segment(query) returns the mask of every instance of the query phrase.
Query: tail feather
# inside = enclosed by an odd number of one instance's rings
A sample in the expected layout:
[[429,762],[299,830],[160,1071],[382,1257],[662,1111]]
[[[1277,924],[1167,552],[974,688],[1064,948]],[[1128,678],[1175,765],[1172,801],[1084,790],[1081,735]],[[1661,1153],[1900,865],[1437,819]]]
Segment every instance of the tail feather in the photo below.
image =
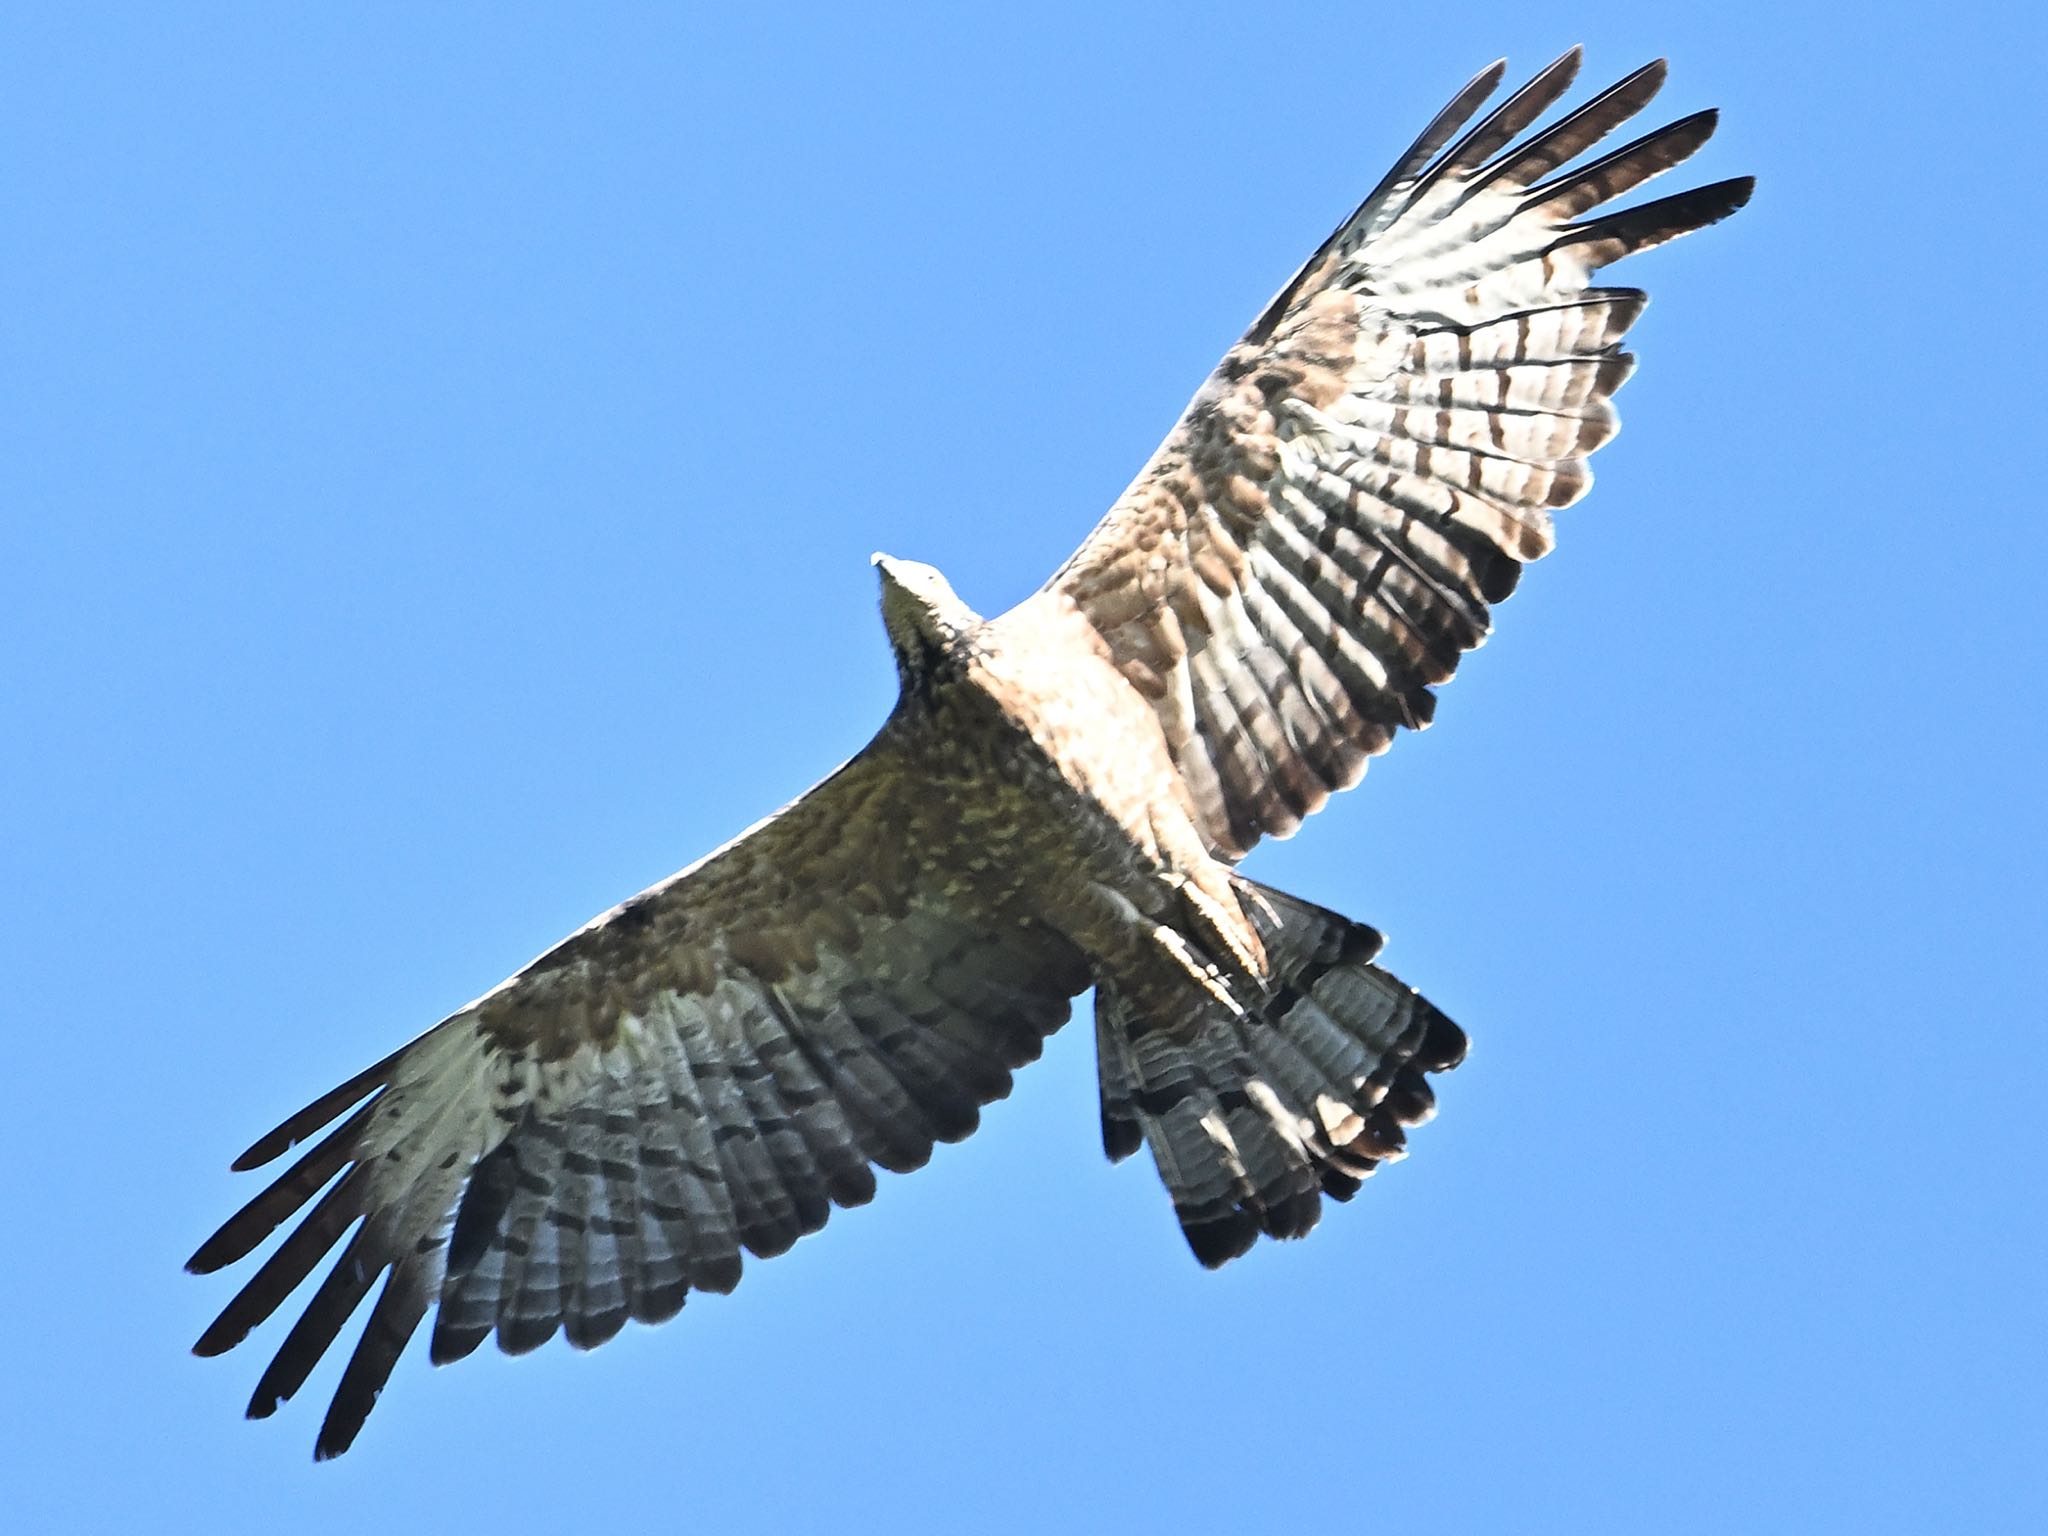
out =
[[[1127,1143],[1130,1126],[1139,1127],[1171,1196],[1186,1239],[1204,1265],[1212,1268],[1246,1251],[1257,1238],[1265,1208],[1253,1169],[1233,1132],[1214,1077],[1217,1042],[1202,1040],[1201,1033],[1215,1033],[1215,1020],[1205,1015],[1190,1027],[1156,1028],[1130,1008],[1121,993],[1105,987],[1097,998],[1098,1025],[1112,1036],[1117,1087],[1104,1078],[1103,1118],[1107,1148]],[[1271,1176],[1273,1159],[1263,1143],[1251,1154],[1258,1176]],[[1235,1084],[1242,1099],[1242,1080]]]
[[1279,1238],[1305,1235],[1319,1219],[1322,1195],[1348,1201],[1380,1163],[1404,1155],[1407,1129],[1430,1119],[1436,1102],[1427,1074],[1456,1067],[1467,1050],[1464,1032],[1414,991],[1371,962],[1381,945],[1378,933],[1327,910],[1239,878],[1238,893],[1266,950],[1269,973],[1263,989],[1234,1009],[1206,996],[1188,1012],[1145,1007],[1107,983],[1097,995],[1103,1146],[1113,1161],[1148,1143],[1190,1246],[1204,1266],[1214,1267],[1248,1250],[1261,1232]]
[[1135,1105],[1138,1082],[1127,1044],[1127,1026],[1119,996],[1106,987],[1097,996],[1095,1009],[1102,1138],[1105,1154],[1112,1163],[1120,1162],[1137,1151],[1144,1141]]

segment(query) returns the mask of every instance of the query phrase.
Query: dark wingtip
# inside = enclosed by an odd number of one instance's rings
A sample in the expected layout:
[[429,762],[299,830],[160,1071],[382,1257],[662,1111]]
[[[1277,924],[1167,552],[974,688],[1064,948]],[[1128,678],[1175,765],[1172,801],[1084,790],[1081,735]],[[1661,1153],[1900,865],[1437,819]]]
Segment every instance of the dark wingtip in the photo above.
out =
[[1565,93],[1576,80],[1583,64],[1584,45],[1575,43],[1538,71],[1522,89],[1526,91],[1547,90],[1554,98]]
[[1756,179],[1752,174],[1712,183],[1698,189],[1692,194],[1694,211],[1698,213],[1703,225],[1718,222],[1746,205],[1753,195]]
[[[381,1394],[384,1377],[380,1375],[377,1384],[364,1391],[350,1392],[347,1372],[343,1384],[323,1421],[315,1443],[312,1459],[317,1463],[333,1460],[347,1452],[356,1440]],[[377,1368],[388,1375],[391,1360],[379,1360]]]
[[1659,57],[1647,62],[1602,91],[1587,106],[1594,106],[1613,98],[1630,96],[1640,91],[1640,96],[1623,116],[1632,116],[1650,102],[1662,89],[1668,78],[1669,64],[1667,59]]
[[1708,107],[1677,119],[1615,152],[1609,159],[1617,159],[1653,144],[1659,147],[1666,159],[1665,163],[1674,166],[1687,160],[1712,138],[1719,125],[1720,111],[1719,107]]
[[1648,234],[1660,219],[1669,229],[1651,235],[1652,244],[1712,225],[1731,215],[1749,202],[1755,186],[1755,176],[1742,176],[1713,183],[1648,204],[1613,217],[1620,220],[1631,220],[1632,216],[1643,216],[1633,221]]
[[1553,244],[1552,250],[1578,246],[1596,247],[1588,256],[1589,266],[1602,267],[1719,222],[1747,204],[1754,189],[1755,177],[1744,176],[1708,184],[1568,227]]
[[257,1140],[230,1164],[230,1171],[240,1173],[253,1171],[273,1161],[310,1136],[363,1096],[359,1093],[345,1103],[326,1110],[327,1103],[346,1090],[337,1090],[318,1103],[312,1105]]
[[227,1235],[228,1229],[224,1227],[205,1240],[184,1263],[184,1272],[194,1275],[204,1275],[214,1273],[239,1259],[247,1250],[229,1241]]
[[254,1143],[231,1164],[231,1171],[246,1172],[267,1164],[387,1084],[390,1074],[408,1046],[383,1058],[298,1111]]
[[191,1346],[191,1353],[197,1358],[215,1358],[231,1349],[246,1337],[247,1330],[222,1330],[222,1319],[216,1319]]
[[447,1321],[450,1315],[444,1307],[437,1315],[437,1321],[429,1336],[429,1362],[437,1368],[468,1357],[476,1351],[490,1334],[490,1325],[457,1328]]

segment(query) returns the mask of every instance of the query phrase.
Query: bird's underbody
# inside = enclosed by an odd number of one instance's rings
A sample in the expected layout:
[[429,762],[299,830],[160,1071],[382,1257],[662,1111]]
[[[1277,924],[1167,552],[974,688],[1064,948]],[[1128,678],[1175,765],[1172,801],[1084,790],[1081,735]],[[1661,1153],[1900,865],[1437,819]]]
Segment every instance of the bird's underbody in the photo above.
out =
[[[1260,1233],[1299,1237],[1316,1224],[1322,1189],[1347,1198],[1378,1161],[1401,1153],[1404,1127],[1426,1118],[1434,1099],[1423,1073],[1456,1065],[1466,1045],[1457,1026],[1370,962],[1380,943],[1372,930],[1252,883],[1208,850],[1193,803],[1146,702],[1072,599],[1048,590],[990,624],[968,609],[934,568],[879,558],[886,616],[903,686],[897,710],[882,732],[931,797],[909,815],[908,833],[949,909],[971,913],[982,930],[1041,932],[1067,944],[1096,990],[1105,1149],[1118,1158],[1151,1139],[1190,1245],[1208,1266],[1242,1254]],[[1357,1071],[1330,1079],[1319,1061],[1355,1054]],[[1115,753],[1091,749],[1107,739],[1122,743]]]
[[238,1344],[341,1244],[341,1251],[257,1385],[252,1417],[291,1396],[381,1280],[316,1445],[323,1457],[349,1447],[407,1341],[431,1312],[433,1360],[465,1356],[490,1336],[517,1353],[560,1333],[584,1347],[739,1281],[743,1251],[769,1257],[876,1192],[875,1168],[905,1172],[962,1136],[1093,987],[1105,1150],[1116,1159],[1149,1145],[1191,1248],[1209,1266],[1316,1224],[1326,1195],[1347,1200],[1434,1106],[1429,1077],[1463,1058],[1463,1032],[1377,964],[1373,930],[1247,879],[1237,864],[1261,837],[1288,835],[1403,729],[1428,723],[1435,695],[1589,480],[1585,459],[1616,430],[1610,398],[1633,364],[1619,343],[1645,302],[1640,291],[1591,285],[1594,270],[1726,216],[1750,194],[1741,179],[1590,217],[1593,210],[1685,159],[1712,133],[1713,113],[1694,114],[1580,166],[1576,158],[1649,102],[1664,71],[1649,65],[1542,129],[1530,130],[1573,80],[1576,50],[1475,122],[1503,66],[1470,83],[1253,324],[1105,520],[1040,593],[984,621],[929,567],[877,557],[900,700],[870,745],[810,792],[705,859],[598,918],[477,1001],[287,1120],[236,1162],[247,1169],[325,1134],[193,1255],[198,1272],[235,1262],[298,1219],[196,1346],[209,1355]]

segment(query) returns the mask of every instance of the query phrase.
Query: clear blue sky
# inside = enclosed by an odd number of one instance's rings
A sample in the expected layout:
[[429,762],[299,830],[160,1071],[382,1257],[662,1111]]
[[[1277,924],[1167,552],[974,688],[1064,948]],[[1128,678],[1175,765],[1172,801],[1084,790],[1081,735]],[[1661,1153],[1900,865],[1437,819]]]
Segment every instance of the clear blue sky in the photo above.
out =
[[[1730,6],[1316,6],[922,7],[879,22],[778,7],[11,7],[1,24],[0,841],[5,1040],[0,1495],[17,1530],[703,1530],[2011,1531],[2043,1528],[2044,1403],[2041,404],[2040,43],[1979,5],[1908,11]],[[1456,85],[1500,52],[1523,74],[1583,39],[1591,85],[1666,53],[1675,72],[1658,114],[1726,109],[1693,180],[1756,172],[1756,202],[1734,221],[1621,269],[1656,294],[1601,479],[1419,736],[1253,872],[1387,928],[1390,963],[1468,1025],[1477,1044],[1411,1156],[1313,1236],[1206,1275],[1187,1256],[1150,1168],[1100,1160],[1087,1028],[1069,1028],[974,1139],[662,1329],[438,1371],[409,1354],[353,1455],[322,1468],[307,1459],[334,1362],[274,1421],[240,1421],[262,1353],[196,1362],[185,1349],[236,1283],[179,1272],[193,1244],[254,1187],[225,1166],[256,1132],[476,994],[587,917],[729,836],[856,748],[893,696],[868,551],[933,560],[986,612],[1032,588],[1093,523],[1240,327]]]

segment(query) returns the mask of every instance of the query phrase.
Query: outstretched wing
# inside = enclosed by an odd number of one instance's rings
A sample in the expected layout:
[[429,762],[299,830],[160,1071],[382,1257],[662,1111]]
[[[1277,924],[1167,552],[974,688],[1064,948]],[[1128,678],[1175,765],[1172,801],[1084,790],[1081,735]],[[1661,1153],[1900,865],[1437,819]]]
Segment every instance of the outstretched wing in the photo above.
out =
[[976,1128],[979,1107],[1008,1093],[1011,1070],[1035,1057],[1090,979],[1077,951],[1043,928],[991,932],[964,922],[920,878],[903,845],[920,812],[918,776],[904,770],[886,732],[866,752],[787,808],[704,861],[605,914],[489,994],[293,1116],[234,1164],[259,1167],[346,1113],[348,1118],[199,1248],[188,1267],[202,1273],[235,1262],[320,1196],[195,1346],[202,1356],[230,1349],[273,1312],[352,1227],[356,1229],[258,1384],[248,1412],[262,1418],[297,1390],[381,1275],[385,1281],[321,1430],[315,1454],[331,1457],[350,1445],[412,1332],[438,1301],[431,1353],[437,1363],[469,1354],[494,1330],[507,1352],[531,1350],[561,1329],[580,1348],[605,1342],[631,1318],[652,1323],[674,1315],[690,1290],[730,1291],[741,1275],[741,1249],[770,1257],[876,1191],[871,1165],[904,1172]]
[[1501,80],[1504,64],[1485,70],[1448,105],[1381,184],[1296,275],[1217,368],[1145,469],[1051,584],[1089,618],[1125,675],[1153,704],[1215,854],[1235,860],[1264,835],[1286,836],[1389,744],[1396,727],[1428,724],[1437,685],[1489,631],[1489,609],[1552,544],[1551,513],[1588,489],[1587,456],[1617,430],[1610,397],[1634,365],[1618,343],[1646,302],[1639,290],[1588,286],[1594,270],[1720,219],[1748,200],[1751,179],[1729,180],[1589,220],[1585,214],[1688,158],[1714,131],[1716,113],[1696,113],[1570,171],[1562,168],[1647,105],[1665,78],[1662,61],[1638,71],[1546,129],[1509,146],[1569,87],[1579,63],[1574,49],[1451,143]]

